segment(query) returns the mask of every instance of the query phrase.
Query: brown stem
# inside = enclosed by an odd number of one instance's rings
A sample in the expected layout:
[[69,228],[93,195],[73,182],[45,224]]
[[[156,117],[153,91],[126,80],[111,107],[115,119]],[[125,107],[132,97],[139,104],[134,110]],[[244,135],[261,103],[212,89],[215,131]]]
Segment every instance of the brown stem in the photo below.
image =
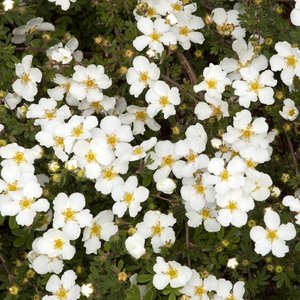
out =
[[294,166],[296,175],[297,176],[299,175],[298,162],[291,140],[288,134],[286,132],[285,134],[286,138],[291,154],[293,161]]
[[10,273],[8,268],[6,264],[6,262],[2,255],[0,255],[0,260],[4,268],[6,273],[7,273],[9,281],[11,282],[9,283],[13,283],[13,278],[14,278]]
[[197,81],[197,77],[191,65],[183,53],[179,52],[177,52],[177,56],[182,66],[186,71],[190,81],[192,85],[196,85]]
[[153,195],[149,195],[151,196],[162,200],[166,201],[170,203],[172,203],[172,201],[170,199],[162,197],[159,195],[151,194]]
[[[189,251],[190,243],[189,227],[187,222],[186,221],[185,227],[185,231],[186,243],[187,251]],[[187,264],[190,269],[191,267],[191,261],[190,256],[187,252]]]

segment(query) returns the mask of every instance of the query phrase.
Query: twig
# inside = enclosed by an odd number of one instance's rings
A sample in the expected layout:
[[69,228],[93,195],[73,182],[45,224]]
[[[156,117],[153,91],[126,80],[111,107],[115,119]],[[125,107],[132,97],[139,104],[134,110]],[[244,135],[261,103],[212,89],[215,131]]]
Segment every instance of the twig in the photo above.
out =
[[170,203],[172,203],[172,201],[170,199],[162,197],[159,195],[153,195],[155,194],[150,195],[150,196],[166,201]]
[[190,81],[192,85],[196,85],[197,81],[197,77],[191,65],[183,53],[179,52],[177,52],[177,55],[181,65],[183,66],[186,71]]
[[[186,221],[185,227],[185,231],[186,243],[187,251],[189,251],[190,243],[189,227],[187,222]],[[191,267],[191,261],[189,253],[187,253],[187,264],[190,269]]]
[[298,176],[299,175],[298,162],[297,158],[295,154],[293,146],[290,138],[286,132],[285,134],[287,141],[292,157],[295,170],[296,176]]
[[4,260],[3,256],[0,255],[0,260],[5,270],[8,275],[8,280],[9,278],[10,283],[13,283],[13,278],[14,278],[10,273],[8,267],[6,265],[5,258]]

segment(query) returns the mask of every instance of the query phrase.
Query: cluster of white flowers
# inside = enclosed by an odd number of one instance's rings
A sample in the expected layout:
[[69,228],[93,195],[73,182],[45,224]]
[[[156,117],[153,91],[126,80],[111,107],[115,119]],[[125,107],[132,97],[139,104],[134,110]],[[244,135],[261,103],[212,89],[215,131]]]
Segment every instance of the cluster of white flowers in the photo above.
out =
[[[264,117],[253,118],[249,110],[243,109],[235,114],[233,121],[219,139],[213,137],[210,141],[216,152],[209,156],[205,154],[208,138],[204,125],[187,123],[184,138],[175,142],[147,135],[146,126],[152,131],[159,131],[161,126],[154,118],[174,116],[181,99],[178,88],[170,86],[160,79],[160,68],[150,60],[158,58],[167,46],[181,45],[183,49],[189,49],[192,43],[202,44],[205,38],[198,30],[205,26],[202,19],[193,15],[197,8],[196,4],[186,4],[182,1],[172,0],[140,1],[134,13],[139,31],[143,34],[133,41],[134,46],[139,52],[148,47],[147,57],[140,55],[135,57],[126,75],[130,95],[138,98],[145,91],[144,98],[147,106],[127,105],[127,100],[119,96],[109,97],[103,93],[112,85],[112,79],[106,74],[103,65],[79,64],[83,57],[76,38],[72,38],[64,46],[61,42],[49,48],[46,54],[59,70],[62,65],[67,65],[74,59],[74,71],[72,77],[65,77],[58,72],[52,80],[56,87],[47,89],[47,97],[36,99],[38,84],[42,78],[42,72],[32,66],[33,55],[24,56],[21,63],[16,64],[16,79],[12,86],[13,92],[5,97],[6,106],[14,110],[23,99],[33,103],[28,106],[24,117],[32,119],[38,130],[35,138],[39,145],[27,150],[14,142],[0,148],[1,165],[0,192],[0,212],[2,216],[16,216],[16,223],[22,226],[31,226],[37,214],[45,211],[47,223],[41,230],[43,234],[35,239],[28,257],[32,268],[39,274],[53,273],[58,274],[64,270],[64,260],[71,260],[77,252],[73,242],[81,238],[87,254],[96,254],[101,247],[101,240],[107,241],[119,231],[114,221],[114,216],[135,218],[139,214],[144,217],[142,221],[132,226],[133,232],[125,241],[126,251],[137,260],[146,253],[148,238],[155,254],[161,253],[161,247],[171,247],[175,242],[176,236],[173,226],[177,223],[171,212],[167,214],[157,210],[149,210],[143,213],[143,207],[150,195],[149,189],[141,185],[138,171],[130,173],[132,162],[140,161],[140,166],[151,172],[158,192],[170,195],[179,189],[189,226],[194,228],[203,225],[206,231],[215,232],[230,225],[241,227],[247,223],[248,213],[255,208],[256,201],[267,201],[273,183],[269,175],[257,170],[257,166],[270,160],[272,152],[271,144],[275,137]],[[194,86],[195,93],[204,92],[204,100],[196,105],[194,111],[200,121],[212,118],[229,117],[229,102],[224,100],[223,95],[227,87],[233,87],[234,101],[244,108],[249,108],[252,101],[270,105],[274,103],[274,88],[277,84],[273,72],[281,71],[280,78],[291,89],[294,78],[300,75],[300,50],[286,42],[280,42],[275,45],[276,54],[270,58],[271,71],[267,69],[270,61],[264,56],[257,54],[252,43],[244,39],[245,31],[239,24],[239,10],[213,9],[210,17],[217,33],[233,38],[232,48],[236,54],[236,58],[226,57],[218,64],[211,64],[204,68],[201,81]],[[181,293],[195,299],[243,299],[244,283],[239,281],[235,285],[224,279],[216,279],[213,275],[203,278],[195,271],[174,261],[167,262],[158,256],[154,269],[153,286],[162,291],[169,283],[172,288],[181,288]],[[84,176],[93,182],[96,191],[111,198],[111,209],[98,212],[95,216],[87,207],[85,196],[75,191],[70,195],[59,193],[50,205],[47,199],[42,198],[44,177],[35,174],[34,162],[42,156],[43,147],[55,155],[55,160],[49,164],[50,169],[62,163],[67,171]],[[271,251],[275,256],[282,257],[289,251],[285,242],[296,236],[295,226],[291,223],[280,225],[280,216],[269,208],[263,216],[267,229],[257,225],[250,230],[250,237],[255,241],[255,252],[265,255]],[[53,294],[42,299],[77,299],[88,290],[87,286],[81,288],[75,283],[76,275],[69,269],[60,278],[52,274],[45,289]],[[13,31],[13,43],[23,43],[29,35],[41,30],[54,31],[53,25],[43,22],[43,18],[36,18]],[[299,113],[294,101],[288,98],[279,114],[287,120],[294,121]],[[292,195],[283,198],[283,204],[298,214],[295,223],[300,223],[300,201]],[[70,0],[50,0],[66,11],[70,5]],[[296,23],[300,8],[298,0],[291,17]],[[147,139],[140,139],[143,134]]]
[[222,278],[218,280],[215,276],[211,275],[203,279],[196,270],[181,265],[175,261],[166,261],[161,257],[157,257],[156,262],[153,268],[155,273],[153,280],[154,287],[159,290],[163,290],[168,284],[173,288],[181,288],[179,291],[184,295],[191,297],[188,299],[196,300],[207,299],[224,300],[228,299],[242,300],[245,291],[244,287],[245,283],[241,281],[236,282],[234,285],[229,281]]

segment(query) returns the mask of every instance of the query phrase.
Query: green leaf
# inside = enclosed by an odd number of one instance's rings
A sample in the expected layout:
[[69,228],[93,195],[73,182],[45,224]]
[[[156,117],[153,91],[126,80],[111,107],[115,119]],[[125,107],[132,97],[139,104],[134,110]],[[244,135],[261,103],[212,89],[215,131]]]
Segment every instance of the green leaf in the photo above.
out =
[[141,274],[143,275],[138,275],[137,280],[139,283],[145,283],[151,281],[153,277],[153,275],[149,274]]

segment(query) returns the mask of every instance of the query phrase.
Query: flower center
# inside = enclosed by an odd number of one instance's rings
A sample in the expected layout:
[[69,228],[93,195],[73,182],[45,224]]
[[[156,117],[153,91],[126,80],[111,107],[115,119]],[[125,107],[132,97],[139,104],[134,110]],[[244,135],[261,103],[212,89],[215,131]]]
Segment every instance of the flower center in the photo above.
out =
[[106,168],[108,169],[104,169],[103,174],[104,175],[102,175],[104,179],[109,181],[113,180],[116,176],[116,174],[113,169],[114,168]]
[[208,79],[210,80],[206,80],[206,82],[208,89],[216,89],[217,85],[217,81],[214,79]]
[[69,208],[66,208],[62,213],[62,214],[64,217],[65,222],[72,221],[75,219],[75,215],[76,213],[73,209]]
[[255,92],[253,93],[258,93],[258,91],[262,88],[262,84],[261,86],[258,80],[254,80],[256,81],[252,81],[249,83],[249,87],[250,91]]
[[17,180],[13,182],[7,184],[7,186],[6,190],[12,192],[14,192],[20,189],[18,185],[18,181]]
[[177,11],[180,11],[182,8],[182,4],[179,2],[175,2],[177,3],[172,4],[172,8]]
[[188,162],[188,163],[192,163],[195,162],[196,158],[198,157],[197,153],[194,152],[190,150],[189,154],[185,157]]
[[96,155],[95,153],[90,150],[86,153],[85,157],[88,163],[97,162]]
[[55,136],[55,138],[54,136],[55,146],[64,147],[64,138],[63,138],[59,136]]
[[195,186],[194,184],[194,188],[197,193],[198,194],[203,195],[204,193],[205,188],[204,187],[201,181],[199,184],[198,182]]
[[217,29],[219,33],[219,34],[227,36],[231,34],[234,30],[235,28],[234,24],[230,23],[226,23],[222,25],[217,25]]
[[149,7],[147,11],[147,16],[151,18],[152,18],[153,16],[154,18],[157,13],[155,8],[151,7]]
[[68,295],[68,290],[67,290],[61,285],[57,292],[55,294],[56,298],[57,296],[59,300],[66,300]]
[[66,92],[67,93],[69,93],[71,85],[71,84],[72,83],[68,82],[62,85]]
[[61,239],[58,239],[54,240],[54,249],[58,250],[62,250],[64,245],[64,241]]
[[102,228],[101,227],[101,226],[95,223],[94,223],[91,228],[90,233],[91,236],[94,236],[99,238],[101,233]]
[[294,116],[295,112],[295,109],[291,109],[288,111],[288,115],[291,117]]
[[285,59],[287,66],[291,68],[295,68],[298,61],[299,60],[295,57],[297,56],[292,55],[285,58]]
[[278,239],[277,230],[275,230],[267,229],[267,239],[271,241],[272,243],[273,241]]
[[157,223],[153,226],[151,228],[152,236],[161,236],[162,230],[163,232],[164,226],[163,228],[160,224],[160,222]]
[[78,126],[73,128],[72,132],[72,136],[78,138],[83,134],[83,125],[82,123]]
[[92,102],[90,105],[91,108],[97,113],[98,113],[103,110],[103,106],[99,103],[101,102]]
[[205,220],[209,218],[211,218],[211,211],[209,209],[205,208],[201,211],[201,212],[200,214],[203,220]]
[[234,294],[229,294],[231,295],[224,300],[236,300],[236,298],[232,295]]
[[232,212],[236,210],[237,210],[238,207],[236,201],[229,201],[228,206],[227,204],[227,209],[228,209]]
[[118,137],[114,134],[109,134],[111,135],[107,135],[106,138],[107,142],[110,146],[111,148],[115,149],[117,144],[119,141]]
[[225,170],[221,172],[219,176],[221,179],[221,181],[228,181],[229,177],[230,177],[230,173],[226,170]]
[[205,290],[203,286],[199,286],[195,287],[195,289],[194,294],[198,296],[200,296],[204,294],[205,292]]
[[20,165],[21,163],[25,163],[26,161],[25,157],[23,152],[21,152],[17,151],[13,157],[13,161],[14,160],[16,164]]
[[145,83],[147,82],[149,78],[148,73],[149,72],[141,72],[139,78],[139,80]]
[[154,32],[150,34],[150,38],[154,41],[160,41],[160,38],[161,34],[160,34],[155,31]]
[[21,80],[23,83],[24,84],[28,84],[30,82],[30,78],[29,74],[25,73],[23,73],[22,77],[21,75]]
[[133,155],[137,155],[138,156],[142,155],[144,151],[142,147],[140,146],[137,147],[132,151]]
[[252,128],[249,124],[246,129],[241,130],[241,138],[246,139],[244,140],[249,140],[254,134],[252,130]]
[[178,276],[178,270],[175,268],[170,266],[166,274],[171,280],[176,279]]
[[32,200],[34,199],[30,199],[25,197],[19,202],[19,206],[20,206],[22,210],[27,209],[29,209],[34,201]]
[[124,195],[123,200],[127,205],[130,205],[133,200],[134,202],[134,198],[133,193],[126,192]]
[[84,85],[85,85],[87,90],[95,89],[97,85],[96,84],[95,80],[89,77],[88,78],[88,79],[84,81]]
[[135,114],[135,116],[136,120],[140,121],[145,122],[145,121],[147,117],[147,113],[143,111],[137,111]]
[[164,107],[166,107],[169,103],[169,98],[166,96],[162,96],[159,101],[160,105]]
[[45,112],[43,116],[44,119],[53,120],[56,116],[56,110],[47,110],[49,109],[45,110]]
[[168,156],[164,156],[162,159],[162,162],[161,167],[169,166],[170,167],[173,165],[174,161],[173,157],[170,155],[166,155]]
[[180,27],[179,33],[180,35],[187,36],[188,35],[190,31],[188,27],[186,26],[182,26],[184,27]]

